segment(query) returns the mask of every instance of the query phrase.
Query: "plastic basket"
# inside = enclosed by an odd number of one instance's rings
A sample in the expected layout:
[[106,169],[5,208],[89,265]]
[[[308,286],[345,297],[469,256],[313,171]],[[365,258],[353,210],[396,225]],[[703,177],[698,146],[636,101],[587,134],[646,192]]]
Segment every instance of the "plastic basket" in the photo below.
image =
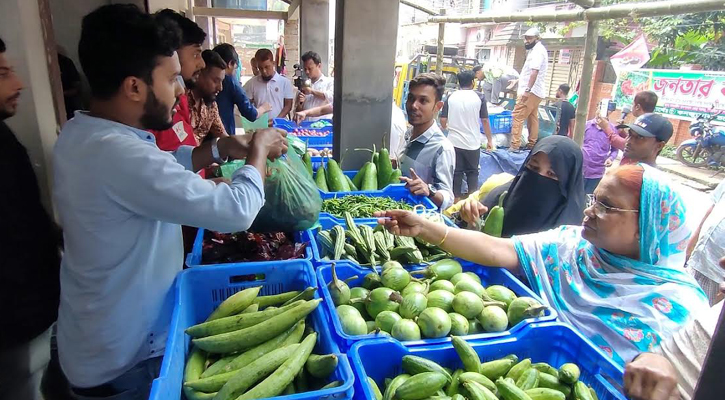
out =
[[292,121],[287,119],[281,118],[274,118],[273,121],[273,127],[277,128],[282,129],[288,132],[292,132],[299,127]]
[[[187,327],[204,321],[213,310],[225,299],[240,290],[249,287],[263,285],[259,295],[271,295],[318,285],[311,265],[308,261],[301,260],[287,263],[251,263],[229,267],[215,267],[188,269],[179,274],[175,283],[175,300],[170,329],[159,378],[154,381],[149,400],[177,400],[181,398],[183,376],[186,357],[190,348],[190,337],[183,332]],[[354,378],[347,356],[340,353],[339,349],[331,337],[324,313],[320,305],[308,318],[318,335],[318,342],[315,349],[316,353],[324,354],[335,353],[339,359],[339,364],[331,379],[343,382],[341,386],[335,388],[292,395],[275,397],[278,400],[309,400],[322,398],[337,399],[352,399]]]
[[512,126],[512,115],[510,111],[504,111],[498,114],[494,114],[489,116],[489,121],[492,133],[492,134],[505,133],[510,133]]
[[318,149],[316,150],[321,150],[325,148],[331,148],[333,143],[333,126],[328,126],[320,128],[312,128],[311,126],[315,121],[304,121],[299,125],[292,121],[281,118],[275,118],[273,122],[273,126],[294,134],[294,131],[298,129],[306,129],[308,130],[328,133],[323,136],[308,136],[297,134],[294,135],[308,144],[308,147]]
[[[191,252],[187,255],[186,262],[187,267],[192,268],[196,267],[221,266],[226,266],[242,264],[247,264],[250,262],[217,264],[202,264],[202,253],[203,241],[205,229],[199,228]],[[296,232],[294,232],[294,241],[297,243],[307,242],[308,244],[305,250],[305,255],[304,260],[311,261],[313,258],[313,249],[316,245],[313,239],[313,234],[311,230]],[[294,260],[270,261],[277,263],[299,260],[301,259],[292,259]]]
[[[320,264],[316,271],[318,280],[325,302],[324,306],[330,325],[333,329],[333,335],[341,349],[349,349],[356,341],[378,338],[381,336],[373,334],[354,336],[348,335],[343,331],[327,286],[332,280],[331,264]],[[470,271],[476,273],[481,279],[484,286],[497,284],[508,287],[518,296],[526,296],[534,298],[542,302],[541,298],[535,294],[509,272],[502,268],[485,267],[468,262],[460,260],[464,272]],[[526,325],[537,322],[555,321],[558,316],[557,312],[551,308],[547,308],[544,316],[537,318],[530,318],[522,321],[505,332],[471,334],[464,337],[468,340],[482,340],[505,336],[523,329]],[[351,287],[361,286],[365,275],[370,272],[370,268],[364,268],[350,262],[336,262],[336,272],[339,279],[346,279],[356,275],[359,278],[347,283]],[[410,346],[438,344],[450,342],[450,337],[433,339],[425,339],[417,341],[407,341],[403,344]],[[421,266],[406,267],[407,270],[418,270],[424,268]]]
[[[483,362],[504,357],[509,354],[516,354],[520,359],[531,358],[533,362],[545,362],[557,368],[567,362],[577,363],[581,370],[580,380],[589,385],[595,390],[600,400],[627,400],[621,391],[623,376],[623,370],[588,340],[575,330],[566,324],[551,322],[529,325],[515,333],[487,341],[469,341]],[[392,339],[380,339],[378,340],[358,342],[347,353],[353,366],[356,377],[355,389],[356,399],[375,399],[366,382],[368,376],[375,380],[382,391],[384,379],[393,377],[402,372],[401,367],[402,357],[409,354],[419,356],[436,362],[445,367],[456,369],[463,365],[451,343],[437,345],[407,347]]]
[[[382,190],[372,191],[364,191],[337,193],[333,192],[321,192],[321,196],[323,201],[328,199],[353,195],[362,195],[370,197],[389,197],[398,201],[404,201],[412,206],[421,205],[427,210],[435,211],[439,209],[429,198],[422,196],[417,196],[413,195],[402,185],[390,185]],[[345,218],[333,216],[332,214],[321,212],[320,215],[321,220],[324,218],[328,218],[342,224]],[[355,221],[366,222],[376,222],[377,218],[356,218]]]

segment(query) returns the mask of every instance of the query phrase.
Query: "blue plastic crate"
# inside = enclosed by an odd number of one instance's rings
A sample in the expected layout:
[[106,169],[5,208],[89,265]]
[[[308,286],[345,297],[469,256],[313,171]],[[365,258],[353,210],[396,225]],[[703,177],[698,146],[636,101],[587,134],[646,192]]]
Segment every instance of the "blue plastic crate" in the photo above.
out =
[[[202,264],[202,255],[203,241],[205,229],[199,228],[191,252],[187,255],[186,264],[188,268],[201,267],[216,266],[218,265],[225,266],[241,264],[247,264],[247,262],[238,263],[216,264]],[[308,242],[308,244],[305,250],[305,255],[304,260],[311,261],[313,258],[313,249],[316,245],[313,240],[313,233],[310,229],[306,231],[296,232],[294,234],[294,239],[296,243]],[[293,260],[286,260],[282,261],[273,261],[276,262],[280,262],[295,261]]]
[[[568,362],[576,363],[581,369],[580,381],[592,386],[600,400],[627,400],[621,392],[624,371],[589,341],[570,326],[560,323],[551,322],[529,325],[516,333],[486,341],[469,341],[483,362],[504,357],[509,354],[516,354],[520,359],[531,358],[533,362],[545,362],[557,368]],[[401,363],[402,357],[409,354],[432,360],[445,367],[454,369],[461,368],[462,364],[451,343],[427,346],[415,346],[407,347],[391,338],[358,342],[347,353],[353,366],[355,376],[355,399],[375,400],[367,382],[368,376],[374,380],[383,391],[385,378],[392,378],[402,372]]]
[[512,126],[512,116],[511,111],[503,111],[502,113],[494,114],[489,116],[489,121],[492,133],[492,134],[505,133],[510,133]]
[[[180,273],[175,282],[175,300],[170,329],[159,378],[154,381],[149,400],[177,400],[181,398],[183,375],[186,357],[190,349],[191,338],[183,332],[188,327],[204,321],[208,316],[222,301],[240,290],[254,286],[263,286],[259,295],[271,295],[293,290],[300,290],[318,284],[310,263],[304,260],[285,263],[251,263],[226,267],[215,266],[206,268],[187,269]],[[308,318],[318,335],[318,342],[315,349],[315,353],[325,354],[336,353],[339,359],[339,364],[331,379],[343,382],[341,387],[292,395],[275,397],[278,400],[311,400],[329,396],[332,399],[352,399],[354,378],[347,356],[342,354],[332,338],[323,309],[320,305]]]
[[[417,196],[413,195],[402,185],[390,185],[382,190],[372,191],[364,191],[337,193],[331,192],[321,192],[322,200],[353,195],[362,195],[370,197],[389,197],[398,201],[404,201],[412,206],[421,205],[426,210],[436,211],[438,208],[429,198],[422,196]],[[320,215],[321,220],[324,218],[328,218],[342,224],[345,218],[333,216],[332,214],[321,212]],[[376,218],[371,217],[369,218],[356,218],[355,221],[366,222],[377,222]]]
[[[317,121],[304,121],[299,125],[292,121],[281,118],[275,118],[273,121],[273,126],[284,130],[295,135],[300,139],[306,142],[310,148],[321,150],[325,148],[331,148],[333,141],[333,126],[328,126],[321,128],[312,128],[310,125]],[[293,133],[298,129],[305,129],[315,131],[328,133],[324,136],[306,136]]]
[[[377,338],[381,336],[373,334],[354,336],[344,333],[331,298],[327,286],[332,280],[331,264],[320,264],[316,270],[317,277],[325,302],[324,306],[331,326],[333,330],[333,335],[341,349],[348,349],[357,341]],[[495,285],[502,285],[508,287],[518,296],[526,296],[534,298],[542,302],[541,298],[535,294],[525,285],[505,269],[486,267],[467,262],[459,259],[463,267],[464,272],[474,272],[480,277],[484,286]],[[466,340],[476,340],[489,339],[508,335],[523,329],[526,325],[537,322],[555,321],[559,315],[554,309],[548,308],[543,317],[526,319],[504,332],[474,334],[465,336]],[[370,268],[363,268],[351,262],[336,262],[336,272],[339,279],[346,279],[357,275],[358,278],[347,283],[351,287],[361,286],[365,275],[370,272]],[[407,341],[403,343],[408,346],[437,344],[450,342],[450,337],[433,339],[425,339],[417,341]],[[424,266],[405,267],[408,270],[419,270]]]

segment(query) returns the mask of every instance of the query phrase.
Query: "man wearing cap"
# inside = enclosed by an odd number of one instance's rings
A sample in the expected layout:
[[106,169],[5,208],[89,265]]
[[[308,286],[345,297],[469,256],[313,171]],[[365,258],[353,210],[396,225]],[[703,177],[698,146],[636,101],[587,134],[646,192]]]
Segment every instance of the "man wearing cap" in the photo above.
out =
[[524,34],[525,48],[529,51],[524,65],[521,71],[518,88],[518,98],[512,114],[513,120],[510,150],[514,151],[518,150],[521,144],[521,137],[524,121],[527,121],[528,133],[528,148],[532,148],[538,139],[539,128],[538,113],[538,106],[546,94],[544,83],[548,66],[548,52],[541,42],[540,33],[537,28],[531,28]]
[[643,163],[656,167],[656,159],[673,134],[673,126],[666,118],[658,114],[652,113],[648,113],[642,115],[636,119],[634,123],[630,124],[619,125],[618,128],[624,128],[628,129],[628,136],[624,150],[624,155],[620,165]]

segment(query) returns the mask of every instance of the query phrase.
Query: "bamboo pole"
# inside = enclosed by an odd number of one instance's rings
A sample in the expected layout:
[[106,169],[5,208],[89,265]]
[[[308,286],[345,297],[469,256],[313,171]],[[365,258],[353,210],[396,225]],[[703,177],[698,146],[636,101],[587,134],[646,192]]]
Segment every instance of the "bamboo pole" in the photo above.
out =
[[432,16],[428,18],[428,23],[493,23],[516,22],[555,22],[592,21],[633,17],[637,18],[716,11],[725,9],[725,0],[670,0],[645,3],[627,3],[601,7],[596,7],[583,10],[571,10],[544,12],[540,10],[532,10],[514,13],[487,13],[472,15]]
[[[439,23],[438,36],[437,42],[436,65],[436,74],[443,76],[443,67],[444,45],[445,27],[445,23]],[[445,14],[445,9],[440,9],[440,14],[443,15]]]
[[408,6],[434,16],[439,15],[439,14],[434,11],[433,10],[421,5],[417,4],[412,1],[408,0],[400,0],[400,3],[404,5]]
[[577,105],[575,116],[575,122],[574,141],[581,147],[583,143],[586,120],[587,117],[592,86],[593,63],[596,56],[596,47],[598,39],[598,21],[589,21],[587,25],[587,32],[586,36],[580,85],[579,92],[579,99]]

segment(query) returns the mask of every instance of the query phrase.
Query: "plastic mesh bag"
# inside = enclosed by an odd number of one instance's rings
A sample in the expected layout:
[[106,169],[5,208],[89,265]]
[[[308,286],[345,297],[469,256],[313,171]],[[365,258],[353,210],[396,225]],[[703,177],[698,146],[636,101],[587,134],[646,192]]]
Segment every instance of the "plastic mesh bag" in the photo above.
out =
[[267,161],[267,176],[264,186],[266,201],[250,229],[257,232],[289,232],[306,230],[315,225],[318,220],[322,204],[322,200],[316,185],[309,174],[301,158],[293,151],[288,151],[287,155],[272,162]]

